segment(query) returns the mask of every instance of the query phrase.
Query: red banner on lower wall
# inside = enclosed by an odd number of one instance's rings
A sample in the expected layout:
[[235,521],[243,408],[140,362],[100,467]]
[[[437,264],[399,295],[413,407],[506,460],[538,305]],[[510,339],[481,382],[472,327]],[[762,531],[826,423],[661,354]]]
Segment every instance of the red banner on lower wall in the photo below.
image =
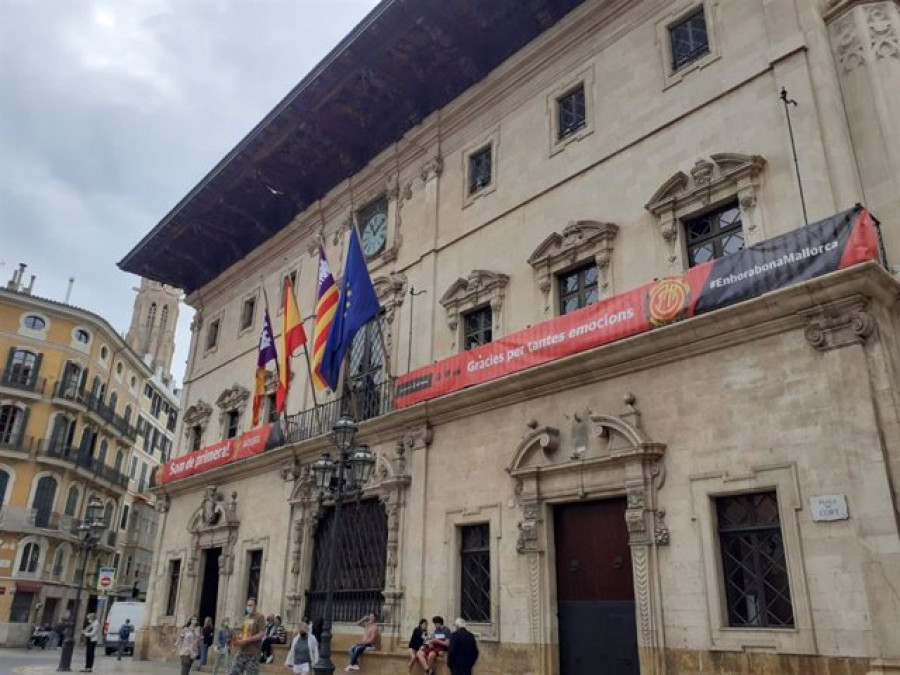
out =
[[721,308],[864,261],[878,259],[878,239],[873,219],[866,209],[857,207],[690,269],[682,276],[663,278],[563,316],[557,317],[398,377],[395,407],[404,407],[654,329],[662,325]]
[[163,484],[176,480],[182,479],[201,472],[224,465],[236,460],[258,454],[265,450],[271,430],[273,425],[269,424],[245,432],[241,437],[229,439],[204,447],[197,451],[171,460],[162,465],[158,475],[158,483]]

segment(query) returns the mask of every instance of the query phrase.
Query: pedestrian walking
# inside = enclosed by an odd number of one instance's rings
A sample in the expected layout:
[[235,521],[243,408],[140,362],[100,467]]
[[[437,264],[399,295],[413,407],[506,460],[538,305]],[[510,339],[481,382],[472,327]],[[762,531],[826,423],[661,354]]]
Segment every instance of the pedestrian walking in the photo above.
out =
[[214,626],[211,617],[206,617],[201,630],[202,639],[200,647],[200,670],[207,665],[208,654],[209,648],[213,645],[214,637]]
[[118,629],[118,645],[117,660],[121,661],[123,652],[127,650],[130,635],[134,629],[134,626],[130,623],[130,619],[126,618],[124,624]]
[[198,622],[196,617],[192,617],[183,627],[176,641],[175,646],[181,661],[181,675],[188,675],[194,660],[198,657],[200,644],[202,640],[201,633],[198,626]]
[[479,652],[476,640],[473,634],[467,630],[465,619],[457,618],[454,623],[456,627],[450,638],[447,659],[447,663],[452,675],[472,675],[472,670],[479,656]]
[[224,663],[224,674],[228,675],[231,667],[231,643],[232,637],[230,623],[230,619],[226,616],[217,632],[214,647],[214,655],[215,653],[212,675],[217,675],[221,664]]
[[233,637],[232,646],[235,651],[234,657],[229,675],[257,675],[259,671],[259,660],[262,640],[265,636],[266,621],[264,616],[256,611],[256,599],[251,597],[247,601],[245,608],[245,615],[242,622],[239,637]]

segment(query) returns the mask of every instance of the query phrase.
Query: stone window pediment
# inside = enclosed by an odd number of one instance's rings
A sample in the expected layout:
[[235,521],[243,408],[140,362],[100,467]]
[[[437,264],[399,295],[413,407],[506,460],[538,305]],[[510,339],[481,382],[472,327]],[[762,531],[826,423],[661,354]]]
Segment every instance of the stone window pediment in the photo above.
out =
[[616,224],[587,220],[569,221],[563,231],[550,234],[532,253],[527,262],[534,269],[541,290],[545,299],[545,312],[551,310],[550,293],[553,287],[553,278],[558,274],[578,264],[593,260],[597,266],[600,276],[600,296],[603,297],[613,292],[609,272],[613,248],[612,244],[619,230]]
[[501,334],[501,313],[509,276],[502,273],[485,270],[473,270],[466,278],[461,277],[451,284],[439,300],[446,312],[448,326],[454,335],[454,348],[459,341],[459,320],[461,314],[487,304],[492,308],[493,332],[495,337]]
[[760,176],[767,161],[762,156],[736,153],[717,153],[710,155],[708,159],[699,158],[688,172],[678,171],[663,183],[653,194],[645,207],[658,221],[659,233],[665,244],[666,267],[677,272],[683,271],[687,266],[683,231],[681,225],[682,220],[703,212],[736,197],[740,207],[745,236],[748,246],[764,238],[762,223],[757,207]]
[[188,428],[199,425],[205,427],[212,413],[212,407],[201,399],[194,404],[187,408],[183,416],[184,426]]
[[216,406],[224,411],[233,410],[243,411],[250,396],[250,391],[246,388],[238,384],[234,384],[231,388],[224,390],[216,400]]

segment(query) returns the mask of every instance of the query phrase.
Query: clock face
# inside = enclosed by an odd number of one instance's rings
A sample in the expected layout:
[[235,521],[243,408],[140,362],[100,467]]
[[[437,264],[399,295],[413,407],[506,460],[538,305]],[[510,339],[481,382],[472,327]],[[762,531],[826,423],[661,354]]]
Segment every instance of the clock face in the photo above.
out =
[[383,213],[375,213],[365,225],[361,233],[362,239],[362,248],[367,257],[372,257],[381,251],[385,246],[387,234],[387,216]]

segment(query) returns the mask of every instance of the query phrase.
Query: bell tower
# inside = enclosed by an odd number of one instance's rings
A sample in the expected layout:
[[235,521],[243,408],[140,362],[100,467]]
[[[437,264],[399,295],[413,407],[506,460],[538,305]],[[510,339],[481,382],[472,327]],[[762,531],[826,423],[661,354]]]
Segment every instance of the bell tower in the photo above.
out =
[[127,343],[143,358],[149,357],[149,364],[153,370],[161,368],[164,379],[170,379],[174,347],[175,332],[179,308],[180,290],[170,286],[146,279],[141,279],[140,287],[133,289],[137,292],[130,327],[126,336]]

